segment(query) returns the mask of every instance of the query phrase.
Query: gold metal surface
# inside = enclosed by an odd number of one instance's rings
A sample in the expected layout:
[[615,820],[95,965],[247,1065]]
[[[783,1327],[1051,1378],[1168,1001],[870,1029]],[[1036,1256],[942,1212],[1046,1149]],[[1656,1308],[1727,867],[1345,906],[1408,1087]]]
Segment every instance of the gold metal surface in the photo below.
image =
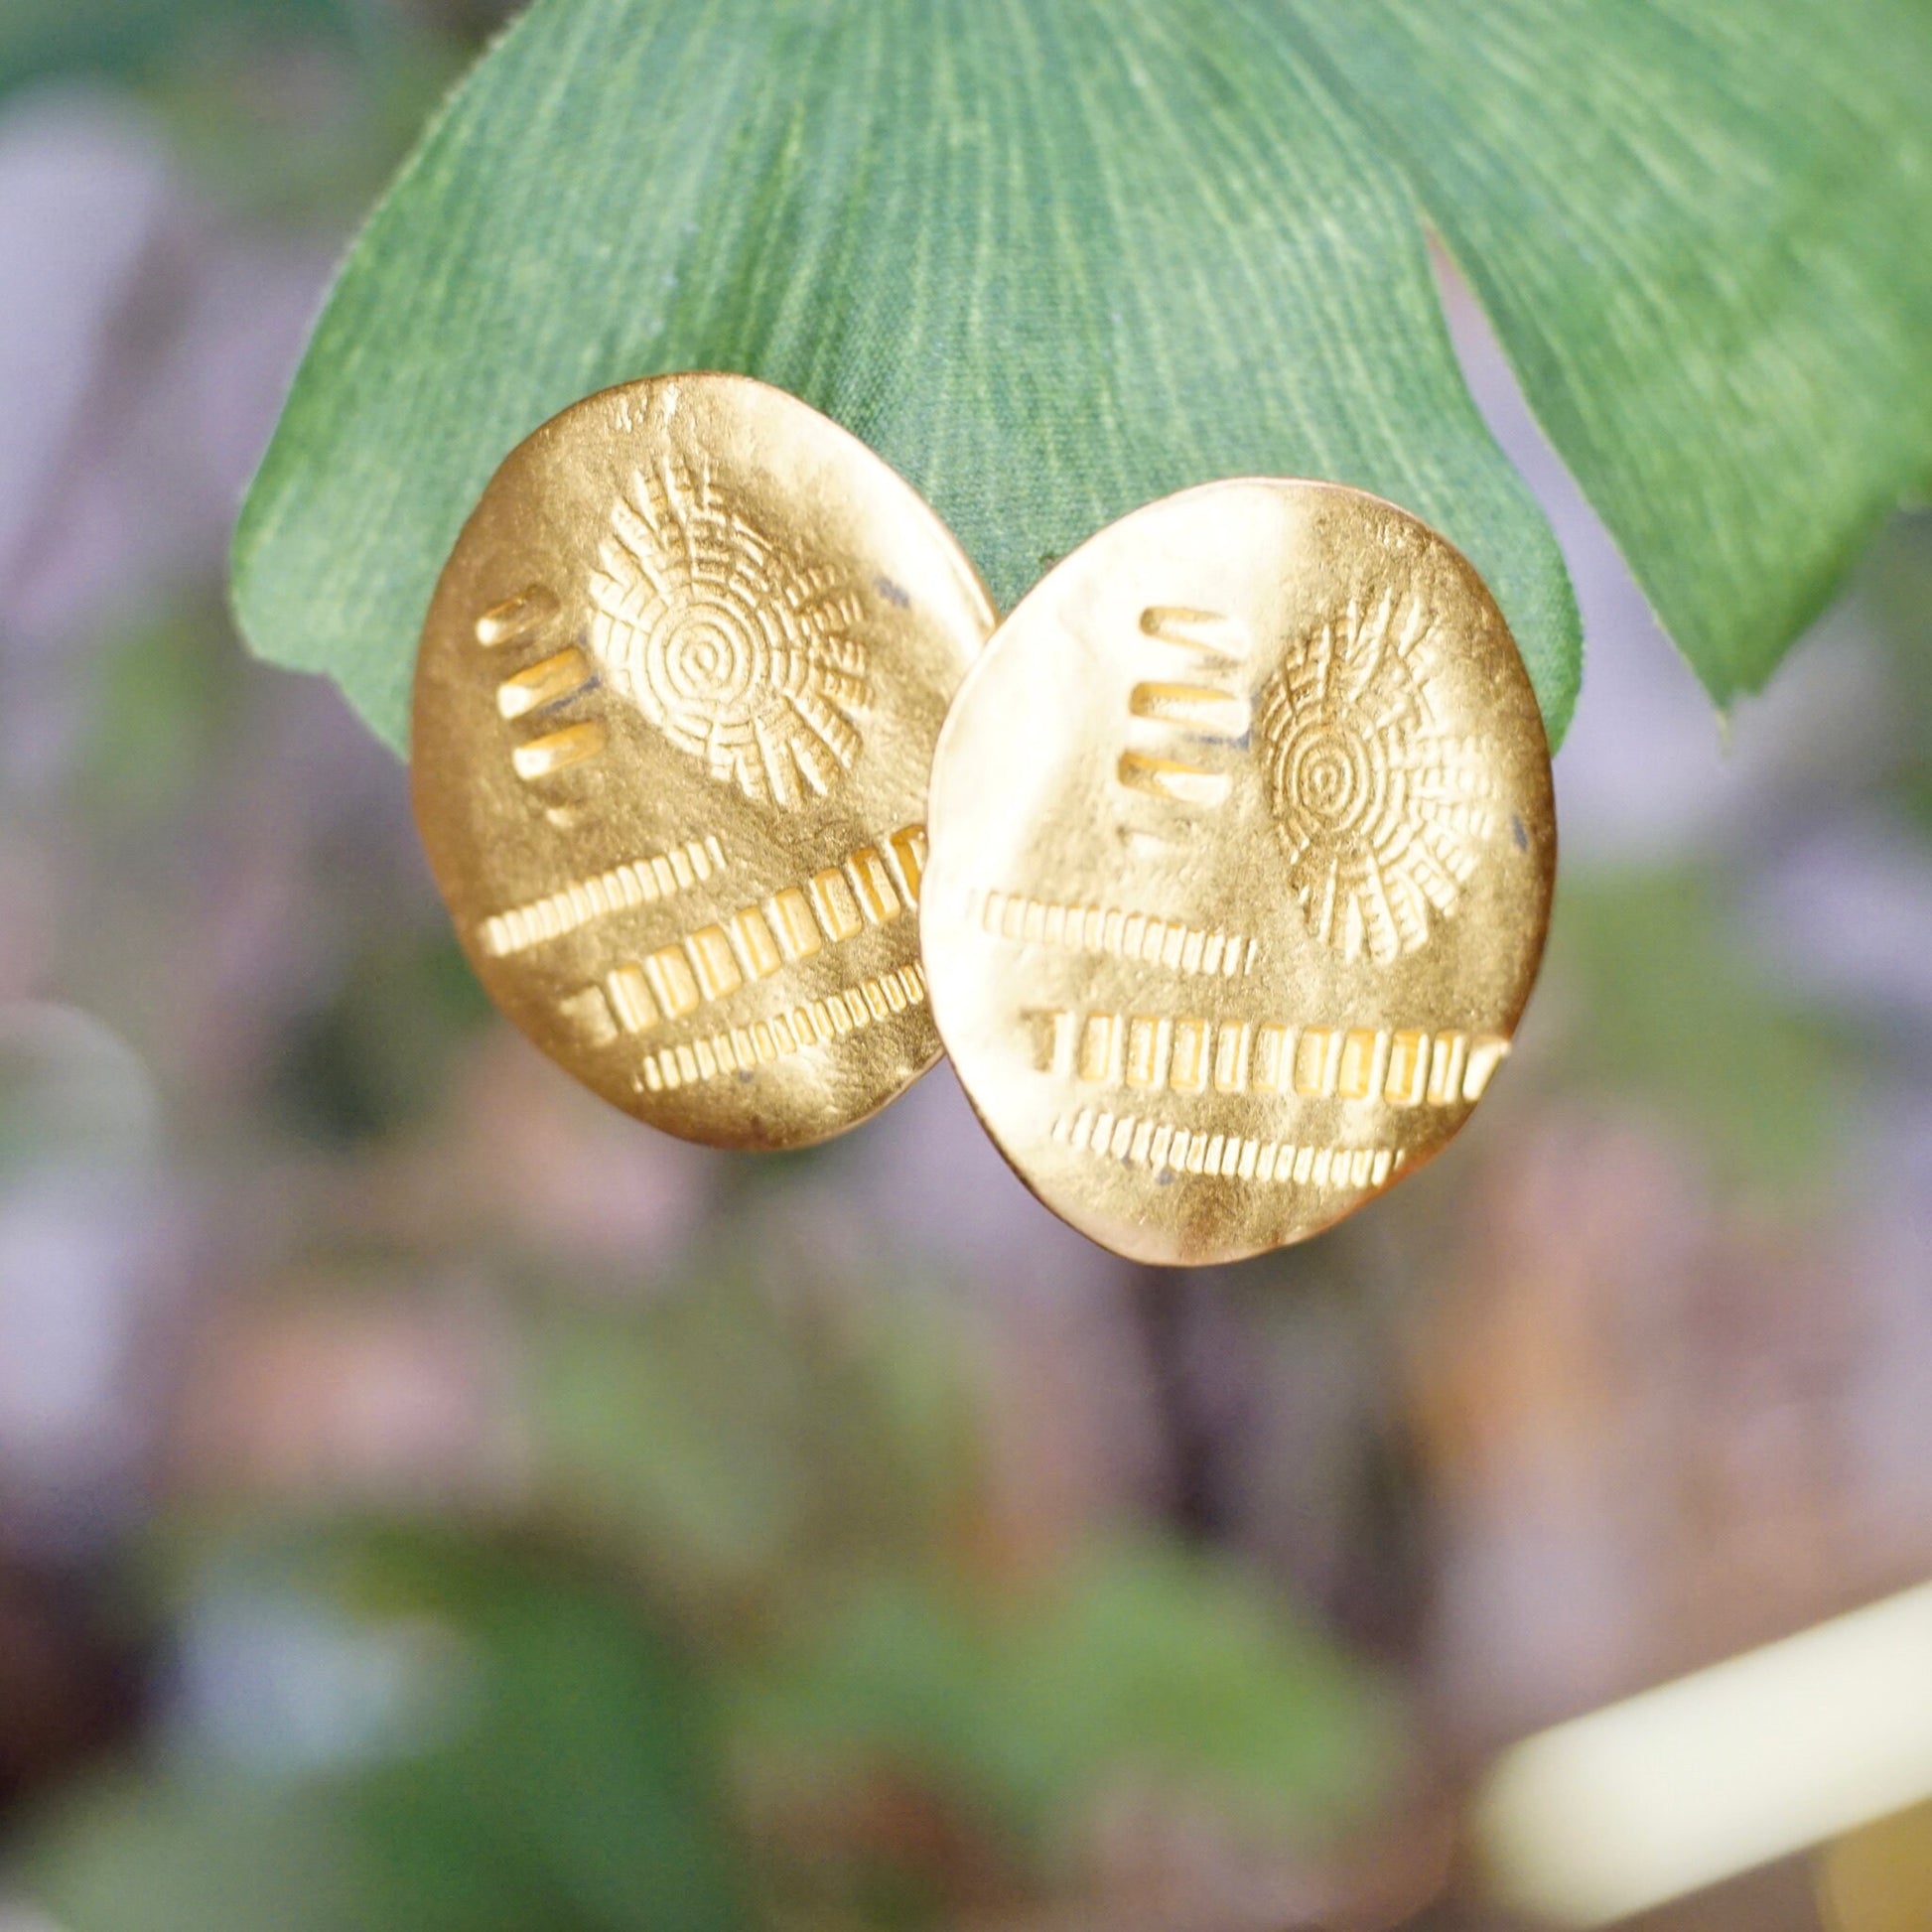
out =
[[417,659],[411,757],[417,824],[467,954],[500,1009],[544,1050],[598,1093],[654,1126],[714,1146],[772,1149],[809,1145],[856,1124],[895,1097],[937,1057],[916,935],[929,760],[952,692],[993,624],[993,609],[967,558],[911,488],[852,436],[799,401],[746,377],[705,373],[666,377],[601,392],[563,412],[515,449],[488,484],[438,584]]
[[922,935],[935,1019],[965,1087],[996,1142],[1041,1201],[1100,1243],[1143,1262],[1202,1265],[1246,1256],[1317,1233],[1429,1159],[1457,1132],[1504,1056],[1543,952],[1557,850],[1548,745],[1534,694],[1501,615],[1467,561],[1424,523],[1376,497],[1322,483],[1245,480],[1200,486],[1130,514],[1067,557],[1012,614],[967,677],[941,738],[934,767]]

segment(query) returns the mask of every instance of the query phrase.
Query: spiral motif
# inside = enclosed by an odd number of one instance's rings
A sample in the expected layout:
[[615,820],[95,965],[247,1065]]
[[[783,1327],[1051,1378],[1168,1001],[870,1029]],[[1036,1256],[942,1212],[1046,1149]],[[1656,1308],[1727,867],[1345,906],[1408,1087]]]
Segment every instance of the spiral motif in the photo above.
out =
[[1386,963],[1425,944],[1440,921],[1450,916],[1496,823],[1494,782],[1485,744],[1443,730],[1436,710],[1432,624],[1418,598],[1410,597],[1399,625],[1393,590],[1367,616],[1353,599],[1342,617],[1309,632],[1292,647],[1262,701],[1261,720],[1275,816],[1290,854],[1290,882],[1314,937],[1346,957]]
[[631,496],[619,501],[592,585],[591,643],[611,680],[673,745],[704,761],[711,777],[736,785],[748,798],[794,811],[850,768],[863,745],[857,723],[868,700],[867,653],[856,633],[863,608],[834,571],[811,565],[784,549],[734,505],[708,473],[669,463],[656,477],[636,476]]

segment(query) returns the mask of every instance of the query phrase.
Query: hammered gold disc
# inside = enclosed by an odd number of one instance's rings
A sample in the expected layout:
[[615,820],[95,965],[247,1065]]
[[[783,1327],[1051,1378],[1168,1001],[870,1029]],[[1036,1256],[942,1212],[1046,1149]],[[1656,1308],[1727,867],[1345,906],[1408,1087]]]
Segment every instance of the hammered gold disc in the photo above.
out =
[[515,449],[489,483],[439,582],[422,639],[414,693],[412,764],[417,823],[466,952],[497,1005],[532,1040],[595,1091],[655,1127],[715,1146],[773,1149],[812,1144],[857,1123],[897,1096],[938,1055],[916,941],[929,759],[950,698],[993,623],[993,607],[965,555],[912,489],[859,441],[800,401],[746,377],[705,373],[667,377],[601,392],[563,412]]
[[1152,1264],[1202,1264],[1242,1258],[1318,1232],[1429,1159],[1459,1129],[1505,1055],[1543,952],[1555,868],[1554,800],[1545,729],[1520,657],[1494,602],[1464,557],[1415,516],[1355,489],[1305,482],[1242,480],[1196,487],[1128,515],[1059,564],[1008,619],[963,684],[935,758],[922,935],[935,1017],[965,1088],[1005,1156],[1047,1206],[1109,1249]]

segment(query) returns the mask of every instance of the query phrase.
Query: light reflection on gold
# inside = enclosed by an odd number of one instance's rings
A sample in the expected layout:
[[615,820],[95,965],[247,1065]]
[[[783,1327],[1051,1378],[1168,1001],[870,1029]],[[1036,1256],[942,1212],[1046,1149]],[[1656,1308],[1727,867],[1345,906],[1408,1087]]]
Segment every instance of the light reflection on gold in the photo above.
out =
[[916,947],[929,759],[951,695],[994,621],[991,603],[959,546],[909,486],[853,437],[794,398],[742,376],[694,373],[610,389],[564,411],[509,455],[466,526],[436,592],[418,656],[411,762],[418,825],[465,949],[496,1003],[551,1057],[612,1102],[668,1132],[726,1147],[785,1148],[825,1139],[883,1107],[938,1055]]
[[1041,1200],[1096,1240],[1136,1260],[1180,1265],[1232,1260],[1318,1232],[1430,1158],[1462,1126],[1504,1057],[1541,959],[1555,875],[1555,813],[1547,742],[1535,696],[1499,611],[1469,564],[1426,524],[1378,498],[1334,484],[1244,479],[1192,489],[1131,514],[1066,558],[1008,619],[963,685],[935,759],[922,937],[936,1020],[965,1087],[996,1142]]

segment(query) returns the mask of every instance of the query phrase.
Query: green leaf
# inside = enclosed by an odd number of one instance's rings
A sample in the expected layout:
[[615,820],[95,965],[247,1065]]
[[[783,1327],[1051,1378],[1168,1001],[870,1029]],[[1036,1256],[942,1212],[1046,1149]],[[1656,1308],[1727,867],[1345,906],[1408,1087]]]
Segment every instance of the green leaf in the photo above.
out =
[[255,646],[280,661],[333,672],[387,739],[403,743],[411,643],[439,563],[493,463],[544,416],[598,384],[685,365],[741,367],[798,391],[865,437],[930,495],[1010,604],[1050,559],[1132,504],[1201,477],[1258,469],[1334,476],[1384,491],[1442,523],[1495,583],[1559,734],[1579,678],[1578,625],[1548,531],[1474,417],[1446,345],[1413,207],[1419,199],[1486,304],[1538,413],[1709,689],[1722,702],[1762,682],[1891,505],[1932,476],[1932,10],[1913,0],[542,0],[465,88],[351,257],[245,512],[235,550],[236,601]]
[[1661,619],[1718,702],[1760,686],[1889,510],[1932,483],[1932,7],[1909,0],[1293,0],[1312,46],[1402,165],[1491,316],[1537,415],[1622,548]]
[[1277,0],[539,0],[462,88],[362,236],[322,321],[236,533],[233,582],[244,631],[267,657],[332,673],[390,744],[404,744],[413,642],[442,560],[497,461],[542,419],[599,385],[684,367],[743,369],[797,393],[855,431],[924,491],[1010,606],[1053,559],[1138,503],[1191,483],[1246,472],[1306,474],[1362,484],[1418,510],[1462,546],[1498,593],[1556,734],[1568,719],[1580,672],[1579,622],[1553,536],[1474,410],[1449,343],[1412,188],[1317,63],[1296,14]]

